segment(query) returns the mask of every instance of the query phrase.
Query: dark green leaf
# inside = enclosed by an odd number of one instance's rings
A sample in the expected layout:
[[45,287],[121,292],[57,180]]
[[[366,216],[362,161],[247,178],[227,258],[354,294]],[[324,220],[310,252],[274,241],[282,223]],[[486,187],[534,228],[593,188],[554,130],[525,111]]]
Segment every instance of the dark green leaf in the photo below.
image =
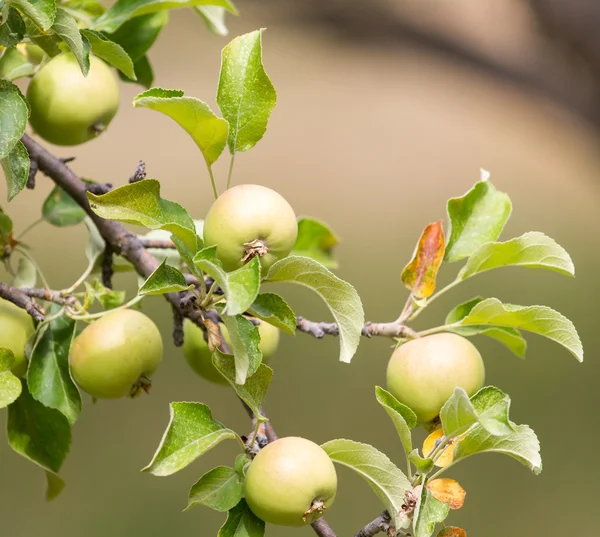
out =
[[463,434],[474,424],[478,422],[477,414],[467,394],[463,388],[456,387],[452,396],[446,402],[440,410],[440,417],[445,436],[448,438],[455,438]]
[[91,49],[90,41],[80,32],[76,20],[62,8],[58,8],[56,12],[56,17],[52,29],[57,35],[61,37],[75,57],[79,65],[84,76],[87,76],[90,66],[89,54]]
[[215,349],[212,360],[214,365],[233,387],[237,394],[251,409],[256,417],[261,421],[267,421],[268,418],[262,415],[261,406],[269,387],[273,373],[272,369],[261,363],[256,371],[246,379],[244,384],[240,385],[236,383],[236,370],[234,356],[224,354]]
[[10,0],[8,3],[13,7],[17,9],[32,20],[43,31],[48,30],[53,24],[55,20],[57,10],[56,7],[55,0]]
[[159,446],[150,464],[142,470],[157,476],[165,476],[170,475],[184,468],[225,439],[239,439],[237,434],[214,419],[208,406],[202,403],[186,402],[172,402],[170,406],[170,421]]
[[253,514],[243,498],[237,506],[229,511],[226,521],[219,531],[217,537],[263,537],[265,532],[265,523]]
[[213,33],[220,36],[227,36],[229,32],[226,26],[225,21],[226,10],[222,7],[213,5],[207,5],[203,6],[197,6],[193,8],[200,16],[209,30]]
[[295,335],[296,327],[296,317],[292,310],[282,297],[274,293],[261,293],[256,298],[248,310],[254,316],[279,328],[292,335]]
[[35,71],[35,66],[28,61],[27,57],[15,48],[10,48],[5,50],[3,55],[0,58],[0,78],[6,80],[10,81],[25,77],[32,76]]
[[223,315],[223,320],[230,338],[231,344],[231,349],[235,358],[235,383],[243,386],[247,379],[257,371],[262,361],[262,353],[259,348],[260,336],[258,329],[253,323],[241,315],[232,316],[228,315]]
[[26,25],[18,11],[10,6],[7,12],[7,16],[0,26],[0,45],[7,47],[12,47],[21,42],[26,31]]
[[87,214],[75,200],[59,186],[55,186],[44,202],[42,208],[42,215],[44,219],[51,224],[58,227],[63,227],[76,225],[82,222]]
[[135,72],[137,79],[137,83],[141,85],[146,88],[150,88],[154,80],[154,72],[147,56],[145,55],[138,60],[134,63]]
[[117,31],[109,35],[110,39],[121,46],[134,62],[141,60],[153,44],[161,31],[168,21],[169,16],[167,11],[163,11],[133,18],[119,27]]
[[53,500],[64,490],[65,486],[65,482],[59,475],[48,470],[45,471],[47,483],[46,500],[49,502]]
[[142,286],[138,290],[138,295],[159,295],[172,292],[178,292],[186,290],[194,287],[186,284],[185,277],[180,271],[173,267],[167,264],[165,259],[159,266],[146,280]]
[[153,88],[136,96],[133,101],[135,107],[148,108],[165,114],[181,126],[192,138],[200,150],[208,166],[212,165],[218,158],[222,152],[227,141],[228,123],[223,119],[217,117],[206,103],[195,98],[185,96],[182,90],[166,90],[158,88]]
[[218,466],[202,476],[192,487],[189,493],[188,504],[187,509],[198,504],[206,506],[221,512],[225,512],[235,507],[241,501],[243,494],[243,483],[240,476],[236,470],[232,468],[224,466]]
[[145,179],[115,189],[103,195],[98,196],[88,192],[88,197],[92,210],[101,217],[143,226],[152,229],[166,229],[182,239],[189,247],[195,251],[197,247],[197,237],[193,220],[185,209],[180,205],[174,202],[166,200],[160,197],[160,182],[154,179]]
[[484,244],[496,241],[500,235],[511,213],[512,205],[509,197],[505,194],[496,190],[486,177],[490,175],[482,174],[484,178],[462,197],[449,199],[447,208],[449,219],[449,225],[448,240],[445,255],[445,261],[452,262],[468,257]]
[[393,395],[380,387],[376,386],[375,391],[377,400],[384,409],[392,421],[398,433],[406,453],[412,452],[412,441],[411,430],[416,426],[417,418],[413,411],[408,407],[399,402]]
[[28,177],[30,162],[28,153],[22,142],[18,141],[7,157],[1,159],[0,164],[3,170],[7,186],[8,201],[11,201],[26,185]]
[[338,242],[338,238],[326,224],[313,218],[301,217],[298,221],[298,236],[291,255],[307,257],[314,259],[330,269],[334,269],[338,268],[338,263],[333,257],[333,250]]
[[449,505],[439,501],[423,486],[421,492],[414,515],[413,523],[414,533],[414,537],[430,537],[434,532],[436,524],[443,522],[449,514]]
[[112,41],[101,33],[91,30],[82,30],[81,32],[86,39],[90,42],[92,53],[102,59],[122,72],[130,79],[136,80],[133,62],[124,49],[118,44]]
[[355,289],[348,283],[338,278],[325,267],[312,259],[294,256],[290,256],[272,264],[264,282],[287,282],[299,284],[310,288],[316,292],[325,302],[332,313],[339,327],[340,339],[340,360],[349,364],[359,344],[364,321],[364,313],[361,301]]
[[217,103],[223,116],[229,123],[228,147],[231,153],[250,150],[263,136],[266,130],[269,117],[276,104],[276,92],[262,64],[262,29],[235,38],[223,49],[221,70],[217,96]]
[[4,159],[10,155],[25,131],[29,114],[28,104],[18,88],[13,84],[7,81],[0,80],[0,124],[2,127],[0,130],[0,159]]
[[[59,411],[73,424],[81,411],[82,405],[80,394],[70,375],[69,362],[69,350],[75,334],[75,321],[64,315],[47,324],[42,331],[32,351],[28,372],[28,382],[31,395],[38,401],[44,405]],[[60,308],[54,304],[50,310],[50,315],[55,315]]]
[[14,362],[14,355],[11,350],[4,348],[0,348],[0,408],[4,408],[14,402],[19,396],[22,390],[21,381],[10,371]]

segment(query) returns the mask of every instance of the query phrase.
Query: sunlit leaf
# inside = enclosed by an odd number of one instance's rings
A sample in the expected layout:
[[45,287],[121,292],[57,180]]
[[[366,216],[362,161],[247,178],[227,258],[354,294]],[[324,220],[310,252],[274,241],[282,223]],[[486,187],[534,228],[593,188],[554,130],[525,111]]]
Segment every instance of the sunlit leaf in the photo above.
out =
[[42,30],[48,30],[53,24],[55,20],[57,10],[55,0],[10,0],[8,3],[28,17]]
[[139,289],[138,292],[139,295],[159,295],[172,292],[178,292],[187,290],[194,287],[192,285],[188,285],[183,274],[177,269],[168,265],[164,259],[157,269],[150,275]]
[[19,396],[22,390],[21,381],[11,372],[11,368],[14,362],[14,355],[11,350],[0,347],[0,408],[4,408],[14,402]]
[[399,402],[393,395],[377,385],[375,389],[376,394],[376,398],[379,403],[384,409],[392,421],[398,433],[406,453],[412,452],[412,441],[411,430],[417,425],[417,418],[413,411],[408,407]]
[[129,78],[136,80],[133,62],[125,50],[118,44],[111,40],[102,33],[91,30],[82,30],[81,33],[86,37],[90,44],[92,53],[119,70]]

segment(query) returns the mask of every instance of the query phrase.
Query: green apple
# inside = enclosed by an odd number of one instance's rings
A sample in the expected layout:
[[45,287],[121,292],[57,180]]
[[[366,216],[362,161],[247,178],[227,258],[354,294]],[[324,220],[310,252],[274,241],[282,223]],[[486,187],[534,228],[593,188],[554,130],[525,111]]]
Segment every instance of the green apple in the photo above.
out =
[[70,349],[69,360],[72,376],[76,383],[85,391],[96,398],[112,399],[136,394],[140,386],[145,385],[158,366],[163,354],[163,345],[161,336],[157,327],[147,316],[136,310],[124,309],[109,313],[86,327],[74,341]]
[[0,299],[0,347],[7,348],[13,352],[15,359],[11,370],[16,376],[21,376],[25,374],[27,368],[26,349],[27,340],[34,332],[34,326],[32,318],[22,309],[7,300]]
[[[184,339],[183,350],[185,358],[192,369],[199,375],[209,381],[220,384],[227,385],[227,381],[219,372],[212,363],[212,354],[204,337],[203,331],[197,325],[185,318],[184,323]],[[258,328],[261,340],[259,346],[263,356],[263,363],[268,363],[278,347],[280,334],[279,329],[265,322],[261,322]],[[220,328],[226,342],[230,345],[230,337],[224,324],[220,323]]]
[[287,256],[291,251],[296,241],[298,230],[296,215],[287,201],[279,194],[273,190],[260,185],[244,184],[226,190],[212,205],[205,219],[203,233],[206,246],[216,245],[218,257],[228,272],[237,269],[254,256],[259,256],[264,275],[273,263]]
[[312,441],[297,437],[286,437],[269,444],[257,454],[247,470],[245,482],[245,498],[250,508],[255,515],[267,523],[288,526],[301,526],[309,524],[321,517],[331,506],[335,498],[337,489],[337,476],[333,463],[325,451]]
[[403,344],[394,351],[387,368],[387,385],[390,392],[402,403],[410,407],[415,413],[420,423],[425,424],[429,423],[437,417],[441,408],[457,387],[462,387],[470,397],[484,385],[485,377],[484,363],[476,347],[464,337],[451,333],[440,333],[412,340]]
[[35,132],[48,142],[58,145],[70,146],[84,143],[94,138],[103,132],[116,114],[119,106],[119,89],[115,76],[110,67],[97,57],[90,55],[90,68],[87,78],[83,76],[75,56],[71,53],[61,53],[42,66],[30,83],[27,92],[27,98],[31,108],[30,123]]

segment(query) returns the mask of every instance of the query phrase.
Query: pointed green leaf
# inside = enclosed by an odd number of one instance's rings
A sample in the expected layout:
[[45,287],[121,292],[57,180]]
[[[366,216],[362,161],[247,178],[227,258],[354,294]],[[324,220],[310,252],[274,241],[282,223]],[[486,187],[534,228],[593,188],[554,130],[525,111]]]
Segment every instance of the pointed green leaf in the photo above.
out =
[[58,227],[63,227],[76,225],[83,221],[86,215],[85,211],[81,207],[70,195],[59,186],[55,186],[44,202],[42,208],[42,215],[44,219],[51,224]]
[[29,114],[28,104],[18,88],[11,82],[0,80],[0,124],[2,127],[0,130],[0,159],[5,159],[10,155],[25,131]]
[[405,501],[405,493],[412,488],[408,479],[390,460],[387,456],[370,445],[344,439],[338,439],[327,442],[321,446],[334,462],[348,467],[357,473],[366,480],[392,516],[396,515],[394,520],[397,529],[402,527],[399,514]]
[[275,89],[264,69],[262,61],[262,29],[235,38],[222,50],[222,63],[217,95],[217,103],[223,116],[229,123],[228,145],[231,154],[250,150],[263,136],[266,130],[269,117],[276,104],[276,94]]
[[470,327],[475,326],[492,327],[499,326],[528,331],[544,336],[562,345],[572,353],[579,362],[583,361],[583,348],[576,330],[572,322],[559,313],[546,306],[519,306],[507,304],[502,304],[497,298],[488,298],[475,305],[468,315],[459,322],[458,326]]
[[288,256],[272,265],[266,277],[264,282],[287,282],[299,284],[310,288],[316,292],[325,302],[332,313],[339,327],[340,343],[340,360],[349,364],[359,344],[364,321],[364,313],[361,301],[355,289],[348,283],[338,278],[325,267],[312,259],[292,256]]
[[434,533],[436,525],[444,521],[448,515],[450,508],[448,504],[439,501],[424,487],[422,487],[421,494],[416,507],[413,520],[414,533],[414,537],[430,537]]
[[[69,366],[69,353],[72,341],[75,335],[75,321],[64,315],[47,324],[39,336],[31,354],[28,376],[29,389],[32,396],[45,406],[58,410],[73,424],[81,411],[82,405],[80,394],[71,377]],[[54,304],[50,310],[50,315],[56,315],[61,307]]]
[[11,368],[14,362],[14,355],[11,350],[4,348],[0,348],[0,408],[4,408],[14,402],[19,396],[22,390],[21,381],[11,372]]
[[140,60],[148,51],[169,19],[168,11],[162,11],[133,18],[120,26],[116,32],[108,35],[109,38],[120,45],[134,62]]
[[[29,155],[24,145],[18,140],[6,158],[0,159],[0,164],[3,170],[7,186],[7,196],[9,202],[26,186],[28,178],[30,163]],[[0,111],[0,116],[3,114]]]
[[187,290],[194,287],[187,284],[184,275],[178,269],[166,264],[166,258],[154,272],[150,275],[139,289],[138,292],[139,295],[159,295],[172,292],[178,292]]
[[319,262],[328,268],[333,269],[338,268],[338,264],[333,255],[333,250],[338,242],[338,238],[330,228],[325,223],[315,219],[307,217],[302,217],[298,219],[298,234],[297,239],[291,254],[296,256],[309,257]]
[[496,190],[483,173],[484,178],[462,197],[449,199],[447,208],[449,220],[448,242],[446,247],[445,260],[451,262],[471,256],[481,245],[497,240],[511,214],[512,206],[510,199],[507,195]]
[[163,113],[178,123],[192,138],[200,150],[208,166],[212,164],[218,159],[224,148],[227,141],[228,123],[223,119],[217,117],[206,103],[195,98],[185,96],[182,90],[166,90],[158,88],[153,88],[136,96],[133,101],[135,107],[148,108]]
[[285,300],[280,296],[274,293],[261,293],[256,298],[248,310],[248,312],[259,319],[264,321],[292,335],[295,335],[296,327],[296,316]]
[[82,30],[81,32],[86,39],[90,42],[92,53],[119,70],[130,79],[136,80],[134,68],[132,60],[127,53],[121,46],[110,39],[102,33],[91,30]]
[[154,179],[145,179],[115,189],[103,195],[96,195],[88,192],[88,200],[93,211],[103,218],[116,220],[146,227],[150,229],[166,229],[182,239],[194,252],[197,247],[197,239],[194,222],[186,210],[180,204],[160,198],[160,182]]
[[260,336],[258,329],[253,323],[241,315],[233,316],[229,315],[222,316],[231,342],[230,346],[235,359],[235,383],[239,385],[244,385],[248,377],[254,374],[258,369],[262,360],[262,353],[259,348]]
[[91,49],[91,45],[87,38],[80,32],[76,19],[62,8],[58,8],[56,12],[56,17],[51,29],[61,37],[75,57],[79,65],[84,76],[87,76],[90,66],[89,54]]
[[95,29],[102,31],[113,32],[119,28],[125,22],[136,17],[161,11],[178,8],[192,7],[198,5],[217,5],[223,7],[232,13],[236,13],[234,6],[227,0],[117,0],[104,14],[95,21]]
[[28,17],[43,31],[48,30],[53,24],[55,20],[57,10],[55,0],[10,0],[8,3]]
[[272,369],[261,363],[256,371],[246,379],[244,385],[236,384],[236,370],[234,356],[224,354],[217,350],[214,351],[212,361],[217,370],[223,375],[234,389],[239,397],[248,405],[253,412],[255,417],[262,421],[267,421],[267,418],[261,414],[261,406],[269,387],[273,373]]
[[226,12],[223,7],[212,5],[207,5],[203,6],[197,6],[193,8],[200,16],[209,30],[216,35],[223,36],[227,36],[229,32],[225,23],[225,16]]
[[[134,62],[134,69],[136,78],[135,82],[148,90],[152,86],[154,79],[154,72],[147,56],[145,55]],[[128,83],[134,82],[133,80],[125,76],[123,73],[119,72],[119,76],[122,81]]]
[[219,531],[217,537],[264,537],[265,529],[265,523],[253,514],[243,499],[236,506],[229,511],[226,521]]
[[474,424],[478,422],[477,414],[467,394],[463,388],[457,387],[454,391],[453,395],[449,398],[440,410],[440,417],[445,436],[449,438],[454,438],[463,434]]
[[47,470],[45,472],[47,484],[46,496],[46,500],[49,502],[53,500],[64,490],[65,486],[65,481],[57,474]]
[[510,397],[497,388],[492,386],[486,386],[481,389],[471,398],[471,402],[477,414],[478,421],[488,432],[496,436],[500,436],[510,434],[515,431],[515,425],[509,419]]
[[8,7],[6,19],[0,25],[0,45],[7,47],[13,47],[22,41],[26,31],[26,26],[19,12],[12,7]]
[[412,441],[411,430],[416,426],[417,418],[413,411],[408,407],[399,402],[393,395],[380,387],[376,386],[375,391],[377,400],[389,416],[393,423],[398,433],[404,448],[407,454],[412,451]]
[[35,72],[35,66],[29,62],[25,55],[15,48],[8,48],[0,58],[0,78],[6,80],[10,81],[25,77],[32,76]]
[[551,238],[539,232],[530,232],[505,242],[495,242],[482,245],[473,253],[459,273],[457,279],[463,280],[482,272],[505,266],[520,266],[530,268],[538,268],[552,270],[567,275],[574,276],[574,265],[568,253]]
[[202,403],[188,402],[172,402],[170,406],[170,421],[151,463],[142,470],[157,476],[165,476],[170,475],[186,467],[199,457],[224,440],[239,438],[237,434],[214,419],[208,406]]
[[189,493],[188,504],[186,510],[195,505],[203,505],[224,513],[235,507],[241,501],[243,494],[243,483],[240,476],[236,470],[232,468],[224,466],[218,466],[205,474],[193,485]]

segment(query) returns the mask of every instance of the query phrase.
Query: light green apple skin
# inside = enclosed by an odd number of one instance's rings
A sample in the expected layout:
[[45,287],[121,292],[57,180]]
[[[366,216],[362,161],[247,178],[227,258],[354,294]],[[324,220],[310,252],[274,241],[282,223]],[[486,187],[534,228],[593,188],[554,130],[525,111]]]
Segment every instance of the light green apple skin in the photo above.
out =
[[[249,507],[256,516],[268,523],[286,526],[304,526],[313,522],[324,514],[333,504],[337,489],[337,476],[333,463],[325,451],[312,441],[298,437],[286,437],[269,444],[259,452],[248,468],[245,481],[245,497]],[[311,507],[314,500],[324,503],[325,511],[308,514],[306,522],[302,518]]]
[[[187,319],[184,319],[184,339],[183,350],[186,360],[190,366],[198,375],[211,382],[224,385],[229,384],[212,363],[212,354],[204,337],[203,331],[196,325]],[[263,363],[267,364],[278,348],[280,333],[279,329],[265,322],[261,322],[258,328],[261,339],[259,346],[263,356],[262,359]],[[225,341],[230,345],[230,339],[225,325],[221,323],[220,326]]]
[[13,353],[15,360],[11,369],[12,373],[20,377],[24,375],[27,369],[26,348],[27,340],[35,331],[33,320],[25,311],[14,304],[4,299],[0,299],[0,347],[9,349]]
[[163,342],[157,326],[147,316],[136,310],[125,309],[109,313],[85,328],[72,344],[69,357],[71,373],[76,383],[85,391],[97,399],[111,399],[120,398],[130,394],[132,388],[143,375],[148,378],[154,373],[163,355]]
[[294,246],[298,232],[297,219],[293,209],[283,197],[273,190],[260,185],[244,184],[229,189],[219,196],[210,209],[204,222],[204,241],[206,246],[217,245],[217,255],[226,271],[231,271],[242,267],[245,248],[244,244],[258,239],[264,242],[269,252],[259,258],[264,276],[272,264],[288,255]]
[[82,144],[98,136],[108,125],[117,113],[119,105],[119,88],[114,74],[109,66],[97,57],[90,55],[90,69],[88,75],[84,77],[73,53],[61,53],[42,66],[29,85],[27,92],[27,99],[31,107],[30,124],[36,133],[50,143],[62,146],[70,146]]
[[403,344],[394,351],[387,368],[387,385],[390,392],[402,403],[410,407],[415,413],[421,424],[428,424],[437,417],[441,408],[457,387],[462,387],[470,397],[482,387],[485,381],[485,370],[482,358],[476,347],[464,337],[451,333],[440,333],[412,340]]

